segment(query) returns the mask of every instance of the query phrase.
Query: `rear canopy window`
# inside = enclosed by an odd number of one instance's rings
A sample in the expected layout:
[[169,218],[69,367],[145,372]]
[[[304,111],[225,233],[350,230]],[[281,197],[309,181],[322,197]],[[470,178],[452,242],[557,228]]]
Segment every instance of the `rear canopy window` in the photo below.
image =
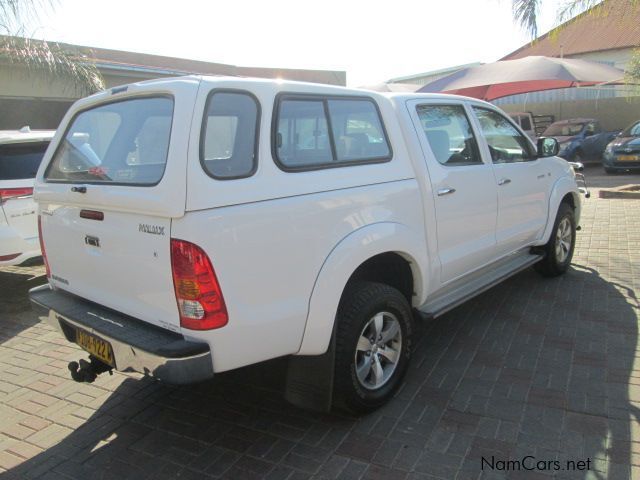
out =
[[0,145],[0,180],[34,179],[49,142],[45,142],[33,142],[17,144],[10,144]]
[[286,169],[301,170],[331,167],[390,160],[391,152],[379,113],[373,101],[369,99],[347,98],[284,97],[278,104],[276,132],[274,140],[277,161]]
[[203,167],[207,173],[215,178],[224,179],[240,178],[249,176],[255,171],[257,164],[257,135],[259,116],[259,107],[255,98],[248,94],[239,92],[223,92],[213,92],[208,101],[203,124],[201,144],[201,160]]
[[165,97],[149,97],[126,100],[103,105],[81,112],[74,119],[45,174],[45,180],[75,183],[102,183],[148,185],[156,185],[163,175],[167,159],[173,113],[173,99]]

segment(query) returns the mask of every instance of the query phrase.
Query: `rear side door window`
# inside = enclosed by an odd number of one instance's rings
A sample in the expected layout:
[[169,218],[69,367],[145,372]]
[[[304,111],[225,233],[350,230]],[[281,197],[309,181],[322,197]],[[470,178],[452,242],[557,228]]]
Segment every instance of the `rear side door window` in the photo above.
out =
[[258,150],[258,133],[260,117],[260,109],[258,101],[255,97],[247,92],[237,91],[214,91],[210,95],[207,101],[201,134],[200,157],[202,166],[206,173],[216,179],[232,179],[243,178],[253,175],[257,168]]
[[483,135],[488,145],[493,163],[513,163],[534,160],[537,158],[528,139],[524,136],[502,115],[492,110],[480,107],[473,107],[473,110],[480,124]]
[[442,165],[449,167],[483,164],[476,140],[468,118],[462,105],[444,105],[434,104],[432,105],[418,105],[417,110],[418,118],[436,160]]
[[277,164],[286,171],[300,171],[388,161],[392,157],[391,148],[377,106],[370,98],[348,98],[293,95],[286,95],[277,100],[274,122],[273,142],[274,158]]

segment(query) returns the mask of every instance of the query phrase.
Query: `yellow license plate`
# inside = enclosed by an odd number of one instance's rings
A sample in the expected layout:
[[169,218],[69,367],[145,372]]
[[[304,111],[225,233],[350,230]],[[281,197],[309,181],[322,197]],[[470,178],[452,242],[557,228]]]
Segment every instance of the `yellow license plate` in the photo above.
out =
[[113,367],[115,367],[114,357],[112,347],[108,342],[81,329],[76,329],[76,343],[82,348],[105,363]]
[[621,155],[616,159],[619,161],[640,161],[640,156],[636,155]]

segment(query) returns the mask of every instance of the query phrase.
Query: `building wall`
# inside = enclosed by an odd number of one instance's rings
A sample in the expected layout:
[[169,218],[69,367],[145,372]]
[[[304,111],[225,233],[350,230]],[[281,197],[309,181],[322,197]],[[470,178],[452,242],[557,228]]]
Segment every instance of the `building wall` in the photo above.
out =
[[626,48],[624,49],[610,50],[577,54],[565,57],[566,58],[574,58],[604,63],[615,67],[624,70],[632,56],[634,48]]
[[597,118],[605,130],[619,130],[623,129],[633,122],[640,119],[640,96],[623,98],[611,98],[598,101],[582,100],[568,102],[548,103],[535,103],[527,104],[524,111],[523,106],[519,104],[501,105],[502,109],[510,113],[529,111],[536,115],[554,115],[556,121],[573,118]]
[[[0,130],[20,128],[27,125],[35,129],[56,129],[68,109],[74,101],[84,95],[62,81],[46,79],[42,76],[18,67],[0,64]],[[346,72],[341,72],[255,68],[241,67],[232,67],[243,74],[271,78],[277,77],[303,81],[320,82],[338,85],[346,85]],[[145,72],[143,67],[133,69],[106,66],[98,67],[107,88],[162,77],[177,76],[172,73]]]

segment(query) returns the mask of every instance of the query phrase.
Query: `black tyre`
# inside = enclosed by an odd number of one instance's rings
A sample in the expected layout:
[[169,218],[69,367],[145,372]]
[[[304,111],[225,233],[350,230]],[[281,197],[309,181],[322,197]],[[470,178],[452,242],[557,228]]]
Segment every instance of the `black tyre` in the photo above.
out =
[[558,276],[566,272],[571,262],[575,246],[576,231],[575,216],[573,209],[569,204],[562,202],[559,208],[552,232],[548,242],[543,248],[544,258],[535,265],[536,270],[543,275],[550,277]]
[[616,173],[615,170],[607,167],[604,167],[604,170],[606,174],[612,174]]
[[334,390],[334,405],[361,413],[373,410],[381,406],[391,398],[400,386],[409,364],[411,353],[413,329],[413,317],[411,308],[406,298],[396,289],[384,284],[372,282],[358,282],[348,288],[341,300],[337,315]]

